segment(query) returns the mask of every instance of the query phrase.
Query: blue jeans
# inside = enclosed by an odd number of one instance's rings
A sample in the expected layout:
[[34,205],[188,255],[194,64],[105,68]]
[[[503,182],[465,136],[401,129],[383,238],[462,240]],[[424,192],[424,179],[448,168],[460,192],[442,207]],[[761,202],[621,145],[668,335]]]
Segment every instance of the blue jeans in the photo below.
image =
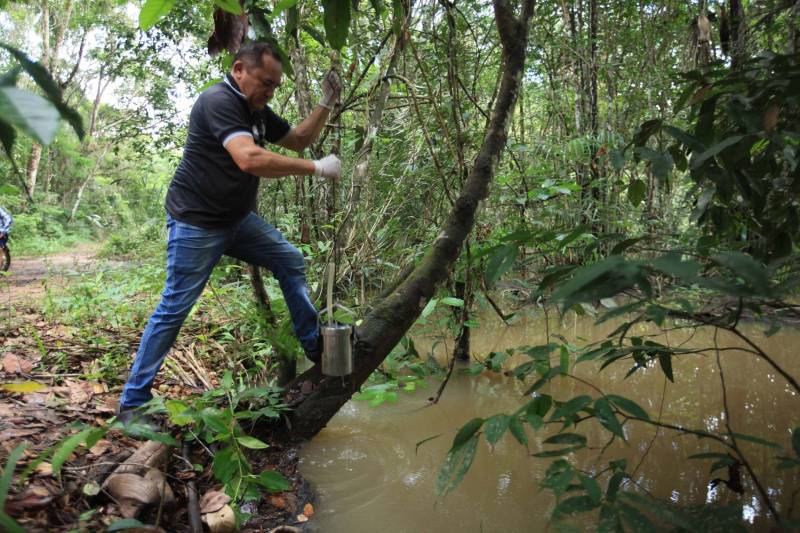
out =
[[288,242],[279,231],[251,211],[242,221],[230,227],[211,229],[202,228],[178,221],[167,215],[168,242],[167,247],[167,277],[161,300],[144,330],[138,350],[120,400],[120,407],[136,407],[152,399],[151,389],[153,382],[185,319],[202,292],[214,267],[224,254],[269,269],[278,280],[293,322],[295,334],[305,349],[312,349],[316,346],[318,334],[318,318],[316,309],[310,300],[306,284],[303,254]]

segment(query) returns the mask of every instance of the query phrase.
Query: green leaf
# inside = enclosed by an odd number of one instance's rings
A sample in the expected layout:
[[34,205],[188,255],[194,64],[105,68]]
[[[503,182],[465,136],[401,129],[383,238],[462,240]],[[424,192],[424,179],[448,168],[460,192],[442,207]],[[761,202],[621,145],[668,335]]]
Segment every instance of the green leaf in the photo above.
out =
[[274,20],[279,14],[285,10],[292,8],[298,4],[298,0],[279,0],[272,11],[269,16],[270,20]]
[[508,244],[498,247],[488,259],[485,274],[486,284],[490,287],[494,285],[502,276],[507,271],[513,266],[518,254],[518,245],[514,244]]
[[34,80],[37,85],[45,94],[51,103],[58,111],[62,118],[66,119],[73,128],[79,138],[83,138],[84,134],[82,118],[78,112],[64,104],[62,100],[62,92],[61,88],[46,69],[39,63],[28,58],[26,54],[19,50],[3,43],[0,43],[0,47],[5,49],[18,61],[20,65]]
[[325,40],[321,33],[317,29],[313,27],[308,24],[302,24],[301,27],[304,31],[322,46],[326,46]]
[[585,446],[588,441],[585,435],[573,433],[559,433],[548,438],[542,443],[545,444],[573,445],[581,447]]
[[628,526],[630,531],[656,531],[657,529],[649,519],[640,511],[635,507],[620,501],[617,505],[620,516]]
[[453,449],[458,447],[465,443],[469,439],[480,429],[484,422],[484,418],[474,418],[468,422],[459,430],[454,439],[452,446]]
[[769,276],[765,267],[750,256],[746,254],[738,252],[721,252],[711,256],[713,260],[719,264],[728,268],[744,280],[751,288],[760,293],[770,293],[769,280]]
[[644,199],[646,192],[646,185],[643,180],[637,179],[632,179],[629,185],[628,189],[628,193],[627,197],[632,206],[638,207]]
[[509,428],[511,433],[518,442],[523,445],[527,446],[528,442],[528,438],[521,420],[515,417],[512,417],[509,423]]
[[554,412],[549,420],[557,420],[563,418],[567,419],[589,405],[592,401],[591,397],[587,395],[582,395],[573,398],[559,406]]
[[800,427],[793,429],[792,438],[792,443],[795,454],[800,458]]
[[724,140],[714,145],[713,146],[697,156],[692,158],[690,167],[692,170],[697,169],[703,165],[707,161],[711,158],[714,157],[727,148],[741,141],[746,135],[735,135]]
[[473,462],[478,442],[478,435],[472,435],[469,439],[457,446],[454,445],[448,453],[443,465],[438,474],[436,488],[437,494],[443,496],[456,488],[461,481]]
[[553,512],[553,517],[560,517],[587,512],[597,507],[598,504],[593,501],[592,498],[586,495],[585,495],[568,498],[563,500],[557,504]]
[[639,129],[634,136],[633,142],[637,146],[643,146],[648,141],[651,136],[660,130],[662,122],[660,119],[653,119],[642,123]]
[[614,149],[609,152],[609,158],[611,162],[614,169],[620,171],[624,169],[625,163],[625,157],[624,153],[618,150]]
[[0,477],[0,511],[2,511],[11,485],[15,468],[27,445],[27,443],[23,442],[14,448],[9,455],[2,473]]
[[423,309],[420,315],[421,318],[426,318],[434,311],[439,299],[433,298],[428,301],[426,305]]
[[349,32],[351,0],[322,0],[324,12],[323,19],[327,39],[333,49],[340,50],[345,46]]
[[221,8],[223,10],[227,12],[231,13],[235,15],[242,15],[242,8],[240,4],[239,0],[214,0],[214,4]]
[[616,395],[607,395],[606,398],[617,407],[623,411],[638,418],[641,418],[645,420],[649,420],[648,413],[632,400]]
[[79,432],[65,439],[58,447],[54,453],[52,461],[51,460],[53,475],[59,476],[61,467],[66,460],[81,443],[85,442],[88,436],[94,430],[91,428],[85,428]]
[[254,449],[265,449],[269,447],[269,445],[258,439],[253,437],[247,436],[243,436],[241,437],[237,437],[236,439],[238,443],[247,448]]
[[602,501],[602,493],[599,484],[595,478],[581,474],[578,475],[582,485],[591,499],[593,503],[598,504]]
[[13,161],[13,148],[16,138],[16,132],[10,124],[0,119],[0,141],[2,144],[8,158]]
[[617,436],[625,440],[623,428],[612,409],[608,397],[601,397],[596,400],[594,406],[597,418],[603,426]]
[[547,414],[553,403],[551,396],[544,394],[536,397],[529,403],[526,410],[528,415],[533,414],[543,417]]
[[255,478],[255,482],[270,492],[280,492],[290,490],[292,485],[284,476],[279,473],[274,471],[267,470],[262,472]]
[[118,520],[110,524],[106,530],[108,532],[113,532],[120,531],[128,529],[140,528],[144,528],[147,526],[138,520],[131,518],[124,519]]
[[775,448],[780,448],[780,446],[773,442],[766,440],[762,438],[750,435],[733,432],[730,434],[737,439],[742,440],[761,445],[766,447]]
[[659,352],[658,357],[659,363],[664,374],[670,381],[674,383],[674,380],[672,368],[671,354],[662,352]]
[[13,87],[0,87],[0,114],[6,122],[18,128],[32,137],[42,144],[49,145],[52,141],[57,131],[60,116],[57,109],[47,100],[36,94]]
[[688,133],[675,127],[666,125],[662,129],[663,131],[671,136],[677,141],[690,148],[694,152],[699,153],[705,151],[705,146],[695,137]]
[[507,415],[503,414],[495,415],[487,419],[484,425],[485,438],[490,445],[494,446],[500,439],[509,427],[511,418]]
[[146,0],[146,1],[139,14],[139,26],[143,31],[147,31],[168,14],[174,6],[175,0]]
[[702,453],[694,454],[687,457],[689,459],[724,459],[730,457],[727,453],[713,452],[704,452]]
[[26,530],[20,526],[0,508],[0,531],[3,531],[7,533],[26,533]]
[[464,300],[459,298],[451,297],[445,297],[440,300],[442,304],[454,307],[464,307]]

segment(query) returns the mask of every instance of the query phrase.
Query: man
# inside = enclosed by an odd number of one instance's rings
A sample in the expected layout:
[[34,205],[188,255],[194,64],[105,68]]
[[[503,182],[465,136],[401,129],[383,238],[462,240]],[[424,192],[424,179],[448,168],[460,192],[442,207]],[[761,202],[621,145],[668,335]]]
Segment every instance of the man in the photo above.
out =
[[4,247],[6,245],[9,231],[13,224],[13,219],[11,215],[4,209],[0,206],[0,247]]
[[309,358],[318,362],[321,350],[316,310],[309,298],[302,253],[286,241],[280,232],[254,213],[260,177],[277,178],[292,175],[312,175],[332,179],[339,179],[341,167],[340,160],[333,155],[314,161],[284,156],[261,147],[265,141],[299,152],[311,144],[322,130],[341,89],[339,77],[331,70],[322,83],[323,99],[310,115],[294,128],[270,109],[267,103],[281,84],[282,64],[277,51],[268,43],[247,43],[237,52],[230,72],[225,79],[202,93],[192,108],[184,154],[167,192],[166,203],[168,236],[167,253],[167,277],[161,300],[144,330],[136,356],[119,402],[117,417],[124,425],[137,420],[150,424],[136,408],[151,399],[152,383],[190,310],[202,292],[213,268],[224,254],[270,269],[279,282],[292,318],[295,333]]

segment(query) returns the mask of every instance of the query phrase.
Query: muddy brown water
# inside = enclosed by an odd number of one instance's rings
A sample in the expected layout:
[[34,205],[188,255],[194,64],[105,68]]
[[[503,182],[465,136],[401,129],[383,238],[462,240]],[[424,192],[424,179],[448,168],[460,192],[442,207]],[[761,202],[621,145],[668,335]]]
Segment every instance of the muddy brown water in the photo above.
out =
[[[302,451],[301,471],[318,490],[315,527],[322,532],[511,532],[544,531],[555,502],[552,492],[539,488],[551,460],[531,457],[508,433],[492,450],[482,438],[473,464],[460,486],[443,500],[435,495],[436,476],[457,430],[472,417],[513,412],[527,400],[523,395],[530,384],[488,372],[475,376],[455,372],[438,405],[428,406],[428,398],[434,395],[440,382],[431,379],[426,389],[401,394],[397,403],[371,407],[365,401],[351,401]],[[768,530],[766,511],[748,482],[741,498],[723,487],[709,490],[709,480],[725,471],[709,476],[710,460],[689,460],[688,455],[722,449],[713,442],[666,430],[635,423],[626,424],[627,444],[619,442],[602,451],[609,435],[597,425],[583,423],[576,430],[588,436],[590,448],[569,456],[570,463],[588,472],[598,472],[612,460],[627,458],[630,470],[642,461],[633,478],[638,486],[657,497],[683,505],[738,501],[743,504],[742,519],[752,530]],[[721,383],[715,355],[713,330],[672,331],[654,340],[676,346],[711,349],[705,353],[678,357],[673,361],[675,383],[668,382],[657,365],[625,377],[631,363],[615,363],[598,374],[595,363],[582,363],[572,371],[607,393],[619,394],[637,401],[654,418],[679,426],[716,431],[724,430],[725,418]],[[760,436],[780,444],[780,451],[745,442],[741,445],[755,471],[784,514],[791,505],[793,493],[800,491],[800,471],[775,469],[775,456],[792,454],[791,429],[800,425],[800,399],[786,381],[762,360],[738,349],[720,352],[733,431]],[[617,323],[595,324],[593,318],[568,315],[564,320],[540,315],[526,318],[509,327],[486,315],[472,335],[472,354],[478,357],[517,346],[545,344],[549,333],[559,333],[575,344],[601,340],[616,328]],[[746,325],[743,330],[789,373],[800,377],[800,331],[788,327],[767,338],[761,325]],[[559,378],[541,390],[559,400],[582,394],[597,396],[598,392],[573,379]],[[527,426],[531,453],[554,447],[541,444],[555,430],[546,428],[535,433]],[[717,338],[719,347],[742,348],[742,341],[720,332]],[[436,344],[431,335],[416,335],[417,348],[423,353]],[[582,515],[577,524],[592,531],[597,514]],[[439,357],[452,346],[452,341],[433,347]],[[632,334],[653,333],[644,326],[636,326]],[[418,441],[440,435],[416,448]],[[527,360],[517,358],[510,365]]]

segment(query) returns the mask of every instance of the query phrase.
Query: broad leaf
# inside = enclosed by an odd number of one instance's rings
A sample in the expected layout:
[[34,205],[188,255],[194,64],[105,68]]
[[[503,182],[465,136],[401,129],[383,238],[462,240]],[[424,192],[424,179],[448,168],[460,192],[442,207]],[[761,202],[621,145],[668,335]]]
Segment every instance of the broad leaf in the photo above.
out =
[[606,397],[610,402],[623,411],[638,418],[649,420],[648,413],[632,400],[616,395],[607,395]]
[[349,30],[351,13],[351,0],[323,0],[322,3],[324,11],[323,20],[327,39],[333,49],[340,50],[345,46],[347,39]]
[[550,420],[557,420],[563,418],[568,418],[591,404],[592,400],[590,396],[586,395],[582,395],[573,398],[559,406],[553,413],[550,418]]
[[617,436],[625,440],[623,428],[612,409],[608,397],[601,397],[595,401],[594,405],[597,418],[603,426]]
[[255,478],[255,482],[270,492],[280,492],[292,489],[292,484],[282,475],[277,472],[268,470],[262,472]]
[[452,446],[452,448],[456,448],[460,446],[473,436],[481,427],[484,422],[484,418],[474,418],[468,422],[459,430],[454,439]]
[[457,446],[454,445],[448,453],[437,477],[436,490],[438,495],[445,495],[457,487],[470,467],[473,462],[478,442],[478,435],[472,435],[469,439]]
[[509,427],[510,431],[516,440],[521,444],[527,446],[528,442],[528,438],[524,428],[524,426],[520,419],[512,417],[509,422]]
[[518,251],[518,246],[514,244],[508,244],[498,248],[490,257],[487,263],[485,274],[485,278],[487,285],[491,287],[513,265],[517,257]]
[[60,115],[57,109],[47,100],[36,94],[13,87],[0,87],[0,114],[3,120],[30,135],[40,143],[46,145],[51,143],[57,131]]
[[700,167],[711,158],[714,157],[727,148],[741,141],[746,136],[742,135],[735,135],[724,140],[714,145],[704,152],[691,159],[691,168],[696,169]]
[[510,416],[503,414],[499,414],[491,417],[486,420],[484,426],[484,431],[485,437],[488,443],[493,446],[498,442],[508,428],[510,423]]
[[139,14],[139,26],[143,31],[147,31],[170,12],[174,6],[175,0],[146,0],[146,1]]
[[793,429],[792,439],[792,443],[795,454],[800,458],[800,427]]
[[242,15],[242,8],[240,4],[239,0],[214,0],[214,4],[221,8],[223,10],[227,12],[231,13],[235,15]]
[[643,180],[637,179],[632,179],[629,185],[628,190],[628,194],[627,196],[629,201],[634,207],[638,207],[644,199],[646,192],[646,185]]
[[553,516],[557,518],[580,513],[587,512],[593,509],[599,505],[589,496],[583,495],[565,499],[557,504],[553,512]]
[[547,444],[573,445],[582,447],[586,445],[587,439],[585,435],[573,433],[559,433],[548,438],[542,443]]
[[256,438],[248,436],[243,436],[236,439],[239,444],[247,448],[254,449],[265,449],[269,447],[266,443]]

